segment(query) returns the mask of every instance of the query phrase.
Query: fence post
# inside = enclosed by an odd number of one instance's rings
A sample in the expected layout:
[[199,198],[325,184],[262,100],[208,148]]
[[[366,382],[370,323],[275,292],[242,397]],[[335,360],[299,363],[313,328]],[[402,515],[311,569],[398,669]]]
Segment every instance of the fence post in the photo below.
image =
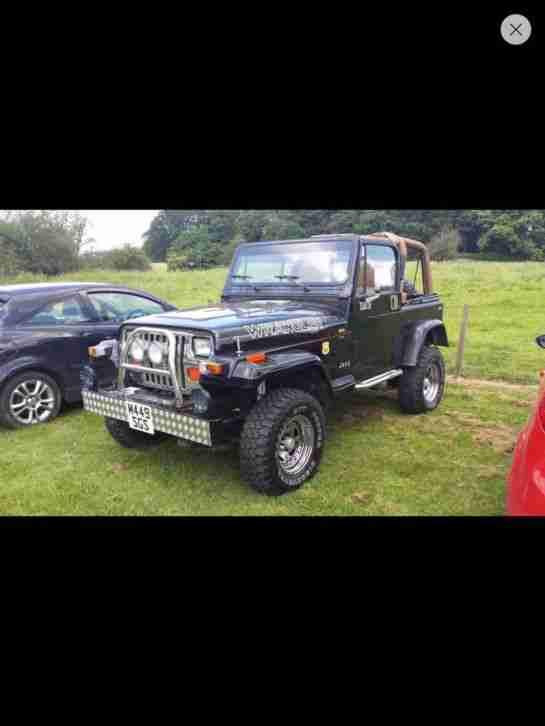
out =
[[465,346],[465,341],[467,332],[469,311],[469,305],[464,305],[463,317],[461,325],[457,351],[456,368],[455,374],[458,379],[461,376],[463,367],[463,362]]

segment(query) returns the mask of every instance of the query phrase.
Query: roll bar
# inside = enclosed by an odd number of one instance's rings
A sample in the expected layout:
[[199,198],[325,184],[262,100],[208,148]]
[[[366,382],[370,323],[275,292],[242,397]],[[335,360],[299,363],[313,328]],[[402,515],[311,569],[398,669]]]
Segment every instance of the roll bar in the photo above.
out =
[[379,232],[370,234],[360,235],[365,238],[380,239],[388,239],[398,247],[402,260],[402,272],[404,272],[407,255],[407,248],[411,248],[419,251],[422,255],[422,273],[424,293],[430,295],[433,291],[433,283],[429,251],[424,243],[388,232]]

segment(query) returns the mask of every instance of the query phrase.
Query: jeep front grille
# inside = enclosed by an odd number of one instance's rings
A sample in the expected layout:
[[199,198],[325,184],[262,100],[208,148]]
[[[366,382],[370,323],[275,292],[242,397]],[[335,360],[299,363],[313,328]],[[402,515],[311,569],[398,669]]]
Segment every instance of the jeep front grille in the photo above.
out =
[[146,373],[141,374],[141,382],[143,386],[148,387],[152,387],[162,389],[173,390],[173,383],[172,379],[170,375],[166,375],[151,373],[146,372]]
[[[174,384],[171,375],[161,372],[167,364],[166,359],[162,364],[158,365],[154,364],[150,359],[145,360],[146,366],[158,372],[146,372],[136,375],[142,385],[146,387],[162,389],[163,390],[174,390]],[[163,333],[156,332],[145,330],[140,331],[134,337],[139,339],[143,342],[148,345],[155,342],[163,346],[165,350],[168,350],[169,342],[169,337]]]

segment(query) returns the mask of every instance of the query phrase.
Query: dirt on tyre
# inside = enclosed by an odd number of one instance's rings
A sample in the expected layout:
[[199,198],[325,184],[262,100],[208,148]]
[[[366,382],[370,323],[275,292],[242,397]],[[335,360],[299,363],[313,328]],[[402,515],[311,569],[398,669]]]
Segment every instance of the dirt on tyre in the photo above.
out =
[[29,370],[19,374],[8,380],[0,392],[0,424],[8,428],[16,429],[52,421],[58,414],[61,407],[62,399],[61,391],[55,380],[44,372]]
[[414,414],[424,413],[436,409],[443,396],[445,385],[445,366],[443,356],[437,348],[425,345],[420,354],[416,366],[407,368],[399,380],[399,403],[404,412]]
[[125,448],[134,449],[139,449],[148,448],[159,444],[168,438],[168,434],[157,432],[152,435],[141,432],[130,428],[128,423],[117,419],[109,418],[105,418],[105,424],[106,428],[114,440],[119,444]]
[[240,468],[242,476],[257,492],[272,496],[277,496],[297,489],[317,473],[323,451],[326,432],[324,412],[318,400],[310,394],[298,389],[280,388],[273,391],[255,405],[245,421],[240,440]]

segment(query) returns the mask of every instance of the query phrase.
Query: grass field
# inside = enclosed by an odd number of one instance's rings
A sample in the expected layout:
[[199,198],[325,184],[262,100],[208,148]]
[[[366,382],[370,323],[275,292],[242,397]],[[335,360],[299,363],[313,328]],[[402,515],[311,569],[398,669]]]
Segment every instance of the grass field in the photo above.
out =
[[451,371],[455,361],[457,342],[464,304],[469,305],[469,325],[466,343],[464,374],[468,377],[503,380],[521,383],[535,383],[537,371],[545,366],[545,353],[534,344],[536,336],[545,332],[545,265],[541,263],[507,263],[463,261],[449,263],[437,263],[433,265],[435,289],[441,294],[445,307],[445,320],[452,347],[445,354]]
[[320,473],[300,490],[277,499],[257,495],[239,479],[237,448],[214,451],[167,442],[150,451],[128,451],[118,446],[105,431],[103,419],[74,405],[50,424],[23,431],[0,431],[1,514],[132,515],[381,515],[491,515],[504,513],[504,484],[517,431],[525,421],[533,393],[512,389],[500,393],[495,389],[449,385],[445,401],[433,415],[409,418],[401,413],[391,393],[352,392],[336,408],[328,422],[328,438]]
[[[401,414],[391,392],[354,392],[347,395],[330,417],[326,451],[319,475],[297,492],[275,500],[255,494],[239,479],[237,449],[219,451],[181,446],[169,441],[153,451],[139,452],[123,450],[106,434],[102,419],[75,406],[65,410],[57,420],[46,426],[22,431],[0,431],[0,514],[288,514],[409,514],[503,514],[506,477],[516,436],[527,417],[537,389],[499,385],[495,387],[449,384],[442,407],[428,416],[408,417]],[[464,374],[469,377],[535,384],[538,370],[545,365],[545,354],[535,346],[534,337],[545,332],[545,314],[541,314],[545,269],[540,263],[492,263],[460,261],[433,265],[435,287],[445,302],[445,320],[452,344],[456,342],[464,302],[471,307]],[[149,290],[181,307],[217,301],[225,276],[225,269],[170,273],[158,266],[150,273],[87,273],[86,279],[115,282]],[[445,352],[451,368],[455,357],[455,346]],[[67,276],[68,280],[82,279],[81,273]]]
[[[545,332],[545,265],[541,263],[503,263],[463,261],[433,264],[434,288],[440,293],[445,305],[445,321],[451,344],[450,348],[444,351],[449,371],[453,371],[456,355],[456,347],[464,303],[470,306],[468,337],[466,341],[464,375],[471,378],[484,378],[531,384],[535,382],[537,371],[545,365],[545,355],[535,344],[535,337]],[[166,265],[158,263],[150,273],[134,272],[91,272],[66,275],[63,279],[72,280],[88,279],[96,282],[108,281],[145,289],[181,307],[202,304],[218,300],[225,278],[226,270],[222,268],[201,271],[167,272]],[[33,280],[47,280],[34,276],[20,276],[16,281]]]

